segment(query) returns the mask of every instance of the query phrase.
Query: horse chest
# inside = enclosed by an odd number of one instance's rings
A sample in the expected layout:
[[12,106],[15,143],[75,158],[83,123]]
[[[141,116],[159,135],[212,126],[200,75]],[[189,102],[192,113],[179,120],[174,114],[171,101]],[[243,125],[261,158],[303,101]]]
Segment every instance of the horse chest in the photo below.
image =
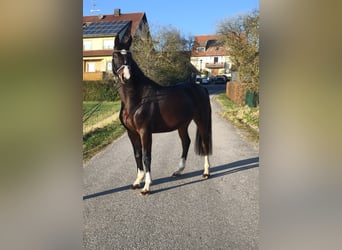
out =
[[131,115],[130,114],[127,110],[123,110],[122,112],[122,116],[121,120],[122,122],[125,126],[127,128],[131,130],[135,130],[135,126]]
[[122,118],[121,120],[123,123],[129,130],[136,131],[140,130],[143,126],[144,128],[147,122],[148,124],[148,115],[140,111],[139,109],[131,112],[127,111],[129,110],[124,109],[122,113]]

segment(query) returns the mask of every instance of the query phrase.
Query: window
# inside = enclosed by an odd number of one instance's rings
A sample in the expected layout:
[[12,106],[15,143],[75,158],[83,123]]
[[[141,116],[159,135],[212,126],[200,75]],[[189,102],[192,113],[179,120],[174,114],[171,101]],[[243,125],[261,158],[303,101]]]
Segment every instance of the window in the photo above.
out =
[[197,50],[197,52],[204,52],[205,50],[205,48],[203,47],[198,47]]
[[214,57],[214,63],[218,63],[218,57]]
[[95,62],[87,62],[86,65],[86,72],[96,72],[96,71],[95,64],[96,66]]
[[107,71],[112,71],[112,63],[113,62],[109,61],[107,63]]
[[114,39],[107,39],[103,41],[103,49],[113,49],[114,45]]
[[90,41],[84,41],[83,44],[83,49],[86,50],[91,50],[92,44],[92,42]]

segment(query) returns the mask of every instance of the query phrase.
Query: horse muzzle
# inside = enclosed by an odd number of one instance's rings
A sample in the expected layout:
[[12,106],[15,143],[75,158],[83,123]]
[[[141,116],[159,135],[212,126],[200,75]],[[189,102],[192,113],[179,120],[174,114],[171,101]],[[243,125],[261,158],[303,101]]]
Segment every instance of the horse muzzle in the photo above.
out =
[[129,65],[122,65],[117,71],[117,73],[122,80],[126,81],[130,79],[131,78],[130,67]]

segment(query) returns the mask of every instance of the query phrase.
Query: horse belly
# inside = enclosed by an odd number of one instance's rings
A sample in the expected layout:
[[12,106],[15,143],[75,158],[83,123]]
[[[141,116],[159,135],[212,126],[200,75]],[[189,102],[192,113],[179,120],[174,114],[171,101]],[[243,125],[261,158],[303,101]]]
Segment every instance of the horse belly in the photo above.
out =
[[154,125],[155,129],[154,129],[156,133],[161,132],[167,132],[175,130],[182,126],[182,125],[187,124],[193,119],[194,109],[193,105],[190,103],[183,102],[173,103],[169,103],[165,102],[167,103],[160,103],[159,106],[159,116],[158,114],[159,119],[156,119]]

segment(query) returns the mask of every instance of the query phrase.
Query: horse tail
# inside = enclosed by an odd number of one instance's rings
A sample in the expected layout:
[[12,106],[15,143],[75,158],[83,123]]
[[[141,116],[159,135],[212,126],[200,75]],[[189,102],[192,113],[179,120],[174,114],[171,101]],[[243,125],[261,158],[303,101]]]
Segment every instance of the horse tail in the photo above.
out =
[[[212,153],[212,124],[211,107],[210,103],[209,94],[206,88],[205,88],[207,96],[207,100],[206,105],[207,106],[202,109],[201,110],[201,115],[200,122],[197,126],[195,144],[195,153],[199,155],[211,155]],[[204,138],[202,138],[200,131],[203,127],[203,132]]]

